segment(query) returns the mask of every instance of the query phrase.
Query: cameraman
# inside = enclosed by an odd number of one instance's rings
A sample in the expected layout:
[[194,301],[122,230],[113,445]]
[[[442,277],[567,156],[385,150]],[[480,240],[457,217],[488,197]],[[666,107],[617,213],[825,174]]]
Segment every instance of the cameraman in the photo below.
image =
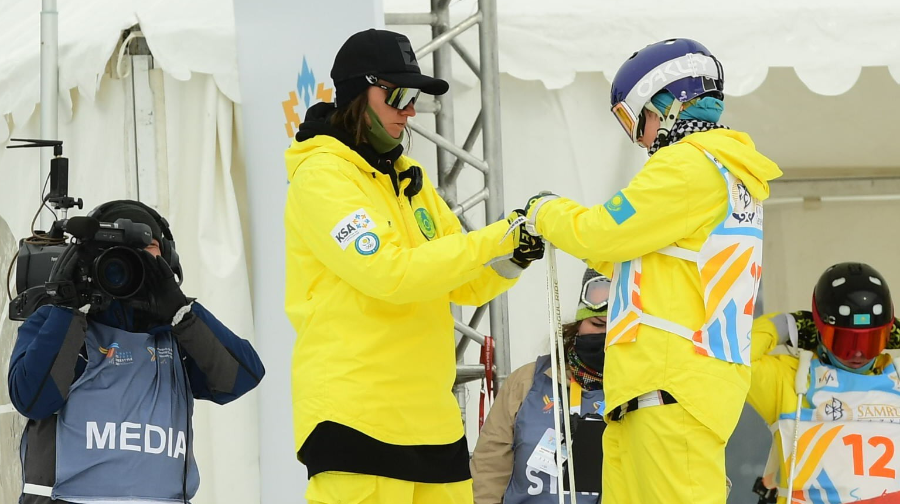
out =
[[[150,226],[153,242],[140,252],[145,274],[143,286],[133,297],[105,302],[99,309],[88,304],[74,310],[75,299],[60,299],[38,309],[21,325],[10,362],[8,382],[12,403],[21,414],[29,418],[22,441],[23,481],[21,504],[47,504],[51,502],[154,503],[189,502],[199,487],[199,474],[192,451],[192,429],[193,397],[225,405],[255,387],[266,373],[251,343],[239,338],[195,300],[185,297],[179,286],[181,269],[167,222],[152,209],[136,201],[122,200],[104,204],[89,215],[107,223],[123,218]],[[86,261],[84,246],[73,243],[59,257],[50,274],[50,282],[85,283],[78,266]]]

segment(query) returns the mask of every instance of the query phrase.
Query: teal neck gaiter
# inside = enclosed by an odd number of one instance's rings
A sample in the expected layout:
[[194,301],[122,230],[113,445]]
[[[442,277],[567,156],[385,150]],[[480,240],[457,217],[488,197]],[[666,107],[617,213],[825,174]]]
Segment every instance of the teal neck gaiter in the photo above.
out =
[[406,133],[402,131],[398,138],[392,137],[386,130],[377,114],[369,105],[366,112],[370,120],[370,124],[365,133],[366,139],[379,154],[383,154],[390,151],[400,145]]

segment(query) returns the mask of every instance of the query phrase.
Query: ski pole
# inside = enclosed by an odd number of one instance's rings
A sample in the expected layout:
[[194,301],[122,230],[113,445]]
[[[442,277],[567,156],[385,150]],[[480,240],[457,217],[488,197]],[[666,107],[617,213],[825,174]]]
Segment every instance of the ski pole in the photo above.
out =
[[571,423],[569,409],[568,395],[563,390],[562,399],[563,426],[565,437],[560,436],[559,394],[560,384],[566,384],[566,377],[565,354],[558,287],[558,277],[555,248],[552,244],[545,240],[545,246],[548,259],[548,266],[547,273],[550,322],[554,329],[554,333],[551,338],[551,359],[553,387],[554,413],[554,423],[557,440],[556,447],[556,458],[558,475],[557,480],[559,491],[559,503],[564,504],[564,484],[562,463],[562,442],[564,438],[567,442],[568,468],[568,474],[570,493],[570,504],[576,504],[575,479],[572,446]]

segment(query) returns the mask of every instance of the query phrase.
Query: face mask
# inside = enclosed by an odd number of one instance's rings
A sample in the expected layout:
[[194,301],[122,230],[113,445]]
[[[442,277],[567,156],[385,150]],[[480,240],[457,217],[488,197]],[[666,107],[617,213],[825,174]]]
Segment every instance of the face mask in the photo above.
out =
[[390,151],[400,145],[406,133],[401,131],[399,138],[393,138],[386,130],[376,112],[368,105],[366,112],[370,120],[370,125],[366,130],[365,135],[367,140],[378,153],[383,154]]
[[578,334],[574,339],[574,348],[577,356],[585,365],[598,372],[602,372],[604,364],[606,333],[593,333],[591,334]]

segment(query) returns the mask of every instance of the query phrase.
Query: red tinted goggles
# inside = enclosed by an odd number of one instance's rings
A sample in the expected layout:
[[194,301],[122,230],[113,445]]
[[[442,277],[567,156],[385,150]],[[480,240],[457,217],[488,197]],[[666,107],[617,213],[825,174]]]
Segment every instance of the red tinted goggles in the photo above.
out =
[[882,327],[857,329],[836,327],[825,324],[820,324],[819,329],[822,344],[834,355],[841,360],[849,360],[860,354],[868,360],[875,359],[886,347],[892,327],[892,323]]

